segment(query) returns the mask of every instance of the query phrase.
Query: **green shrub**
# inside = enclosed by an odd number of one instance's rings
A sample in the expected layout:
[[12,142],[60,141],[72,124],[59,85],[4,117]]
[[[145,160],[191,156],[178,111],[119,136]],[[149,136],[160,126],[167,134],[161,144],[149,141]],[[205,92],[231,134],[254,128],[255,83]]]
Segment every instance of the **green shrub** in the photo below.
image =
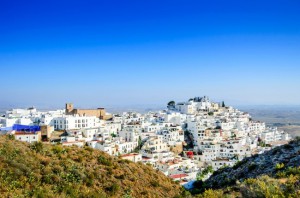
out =
[[112,162],[108,159],[101,155],[98,157],[98,163],[108,166],[112,166]]
[[114,183],[109,187],[107,188],[107,192],[108,191],[113,195],[114,195],[119,191],[120,187],[118,184]]
[[202,180],[206,176],[211,173],[214,173],[212,166],[208,166],[208,167],[204,169],[204,170],[197,174],[197,180]]
[[88,146],[85,146],[84,149],[90,152],[92,152],[94,149]]
[[257,164],[253,163],[251,163],[248,167],[248,171],[256,170],[255,169],[259,166]]
[[257,179],[247,179],[243,184],[241,188],[241,191],[242,197],[271,197],[284,197],[283,192],[278,181],[273,179],[268,176],[262,176]]
[[35,142],[31,144],[30,147],[31,149],[38,153],[44,152],[43,151],[43,143],[41,142]]
[[277,163],[275,167],[276,170],[281,170],[285,168],[283,167],[285,167],[283,163]]
[[287,170],[287,174],[290,175],[296,175],[300,176],[300,167],[289,167]]
[[198,197],[203,198],[223,198],[224,196],[222,191],[220,190],[215,190],[210,189],[206,190],[201,196]]
[[9,134],[8,136],[7,134],[7,139],[10,140],[15,140],[15,136],[13,134]]
[[65,152],[64,148],[60,145],[56,145],[52,147],[52,152],[55,154],[61,154]]
[[150,182],[151,186],[155,187],[159,187],[160,185],[158,181],[152,181]]

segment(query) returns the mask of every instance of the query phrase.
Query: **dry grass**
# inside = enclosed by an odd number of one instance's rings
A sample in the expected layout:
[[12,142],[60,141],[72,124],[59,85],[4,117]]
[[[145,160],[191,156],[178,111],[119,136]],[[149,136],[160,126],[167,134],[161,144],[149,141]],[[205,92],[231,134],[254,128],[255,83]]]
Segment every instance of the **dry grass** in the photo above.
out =
[[124,197],[173,197],[181,194],[182,188],[161,173],[149,167],[142,164],[138,164],[112,157],[102,152],[88,148],[66,147],[59,145],[50,145],[38,144],[30,145],[19,141],[11,140],[6,136],[0,136],[0,191],[1,197]]

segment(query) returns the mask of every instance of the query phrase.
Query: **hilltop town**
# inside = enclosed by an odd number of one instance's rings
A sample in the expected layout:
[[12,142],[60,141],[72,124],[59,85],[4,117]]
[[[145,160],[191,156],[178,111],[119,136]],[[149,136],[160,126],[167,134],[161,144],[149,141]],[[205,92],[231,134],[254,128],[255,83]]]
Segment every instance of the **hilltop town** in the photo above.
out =
[[89,147],[103,151],[112,156],[118,156],[123,159],[146,164],[164,173],[165,175],[189,189],[196,180],[207,180],[213,171],[225,167],[231,167],[244,158],[263,153],[275,147],[286,144],[291,139],[289,134],[274,128],[266,127],[265,123],[253,120],[249,114],[227,105],[223,102],[214,102],[206,96],[192,98],[185,102],[170,101],[165,110],[143,114],[135,112],[125,112],[117,114],[108,114],[104,108],[92,109],[77,109],[70,103],[66,104],[65,109],[61,110],[42,112],[34,108],[22,109],[13,109],[8,111],[0,117],[0,133],[13,135],[16,140],[32,143],[41,141],[50,144],[60,144],[67,146]]

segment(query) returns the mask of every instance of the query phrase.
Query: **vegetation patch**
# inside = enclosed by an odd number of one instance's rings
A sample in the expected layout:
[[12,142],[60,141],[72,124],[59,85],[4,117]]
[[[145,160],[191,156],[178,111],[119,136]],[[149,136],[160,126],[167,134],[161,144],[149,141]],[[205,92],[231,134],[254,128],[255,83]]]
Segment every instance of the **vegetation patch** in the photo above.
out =
[[61,145],[50,145],[39,143],[29,144],[14,140],[8,136],[0,136],[0,197],[98,197],[122,197],[126,195],[128,197],[174,197],[180,195],[184,190],[177,184],[167,177],[162,173],[140,163],[134,163],[123,160],[119,161],[103,152],[93,149],[73,147],[65,147]]

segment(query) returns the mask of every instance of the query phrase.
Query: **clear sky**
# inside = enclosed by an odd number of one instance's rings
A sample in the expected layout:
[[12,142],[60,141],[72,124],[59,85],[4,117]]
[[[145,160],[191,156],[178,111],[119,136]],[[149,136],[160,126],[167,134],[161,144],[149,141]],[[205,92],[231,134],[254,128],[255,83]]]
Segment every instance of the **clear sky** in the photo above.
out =
[[82,0],[21,1],[1,0],[0,5],[0,67],[1,81],[0,106],[21,106],[62,107],[66,101],[72,102],[81,107],[164,104],[171,100],[182,101],[195,96],[207,95],[216,100],[224,100],[234,105],[249,104],[280,104],[287,105],[300,104],[300,0],[269,1],[265,0],[204,0],[174,0],[170,1],[156,0],[118,0],[96,1]]

